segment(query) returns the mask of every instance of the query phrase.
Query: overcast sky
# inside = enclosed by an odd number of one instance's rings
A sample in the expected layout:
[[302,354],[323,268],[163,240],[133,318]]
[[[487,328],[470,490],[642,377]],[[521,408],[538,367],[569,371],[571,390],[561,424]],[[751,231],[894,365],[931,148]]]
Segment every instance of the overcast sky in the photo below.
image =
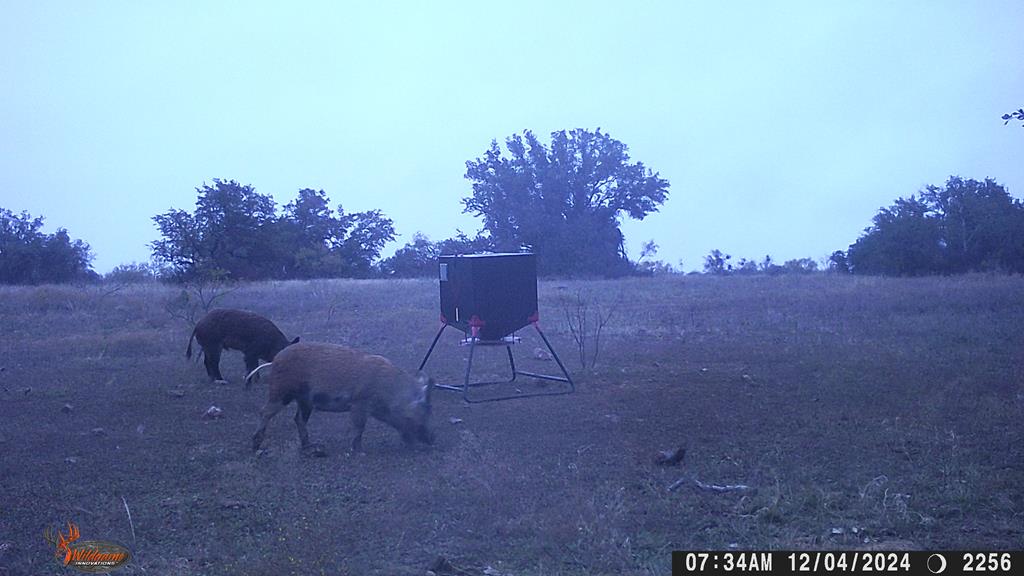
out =
[[45,216],[49,233],[60,227],[91,244],[99,273],[129,261],[146,261],[157,233],[151,217],[172,208],[194,210],[196,187],[215,178],[238,180],[287,204],[302,187],[322,189],[348,212],[380,208],[395,224],[400,240],[384,249],[387,256],[419,230],[436,240],[479,229],[480,221],[462,213],[461,199],[471,193],[464,162],[482,156],[491,141],[529,128],[547,141],[552,130],[600,127],[671,183],[669,198],[658,213],[623,225],[631,258],[649,238],[660,246],[659,258],[688,270],[701,268],[703,256],[716,247],[739,258],[821,258],[854,242],[880,206],[953,176],[997,179],[1017,198],[1024,196],[1024,131],[1019,122],[1004,126],[999,116],[1024,105],[1024,1],[607,2],[151,2],[0,0],[0,207]]

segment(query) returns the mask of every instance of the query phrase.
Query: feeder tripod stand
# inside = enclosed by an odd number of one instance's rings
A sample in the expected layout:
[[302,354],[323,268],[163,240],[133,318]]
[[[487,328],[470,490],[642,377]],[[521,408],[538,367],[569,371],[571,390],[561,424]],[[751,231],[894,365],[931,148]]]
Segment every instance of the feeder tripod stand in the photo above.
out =
[[[564,376],[541,374],[517,370],[511,346],[521,340],[514,335],[495,340],[483,340],[478,337],[478,329],[474,327],[470,336],[462,340],[460,344],[469,346],[469,351],[464,378],[462,385],[436,384],[436,388],[462,392],[463,400],[469,403],[475,403],[522,398],[568,394],[574,392],[574,384],[562,362],[537,323],[531,322]],[[489,347],[498,346],[505,346],[511,372],[509,380],[497,381],[470,382],[475,349],[481,346]],[[555,390],[480,397],[474,397],[470,392],[474,387],[514,383],[519,376],[568,384]],[[449,325],[445,322],[440,327],[419,367],[421,371],[427,363],[441,335]]]

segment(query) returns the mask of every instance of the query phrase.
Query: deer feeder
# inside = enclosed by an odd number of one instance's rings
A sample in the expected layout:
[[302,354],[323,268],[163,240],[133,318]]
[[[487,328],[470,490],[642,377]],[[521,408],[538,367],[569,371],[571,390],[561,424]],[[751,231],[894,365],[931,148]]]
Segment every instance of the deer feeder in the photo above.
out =
[[[438,262],[441,325],[420,365],[420,370],[425,366],[441,335],[449,325],[465,334],[460,344],[470,347],[462,385],[437,384],[437,388],[461,391],[466,402],[479,402],[548,395],[566,394],[574,391],[574,385],[567,371],[539,326],[536,263],[535,255],[527,253],[511,254],[477,254],[440,256]],[[516,368],[511,346],[521,341],[515,332],[529,325],[533,326],[560,369],[562,376],[522,371]],[[505,346],[510,368],[510,376],[507,380],[497,381],[471,382],[471,376],[474,354],[478,347],[496,347]],[[470,391],[475,387],[513,383],[520,376],[564,384],[554,389],[537,392],[475,396]]]

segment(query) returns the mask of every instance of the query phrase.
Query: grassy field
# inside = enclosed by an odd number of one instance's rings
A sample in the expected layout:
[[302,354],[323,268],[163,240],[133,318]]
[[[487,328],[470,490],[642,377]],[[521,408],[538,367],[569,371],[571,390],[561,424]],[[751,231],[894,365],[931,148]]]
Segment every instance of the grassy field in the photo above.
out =
[[[63,574],[41,532],[73,520],[85,539],[118,540],[134,552],[132,564],[116,573],[175,575],[241,574],[520,575],[669,574],[672,549],[879,549],[1022,548],[1024,533],[1024,278],[996,276],[910,279],[817,276],[681,277],[592,282],[542,281],[541,324],[578,382],[573,395],[468,405],[455,392],[435,392],[435,447],[407,449],[393,429],[371,419],[364,438],[365,455],[349,454],[350,426],[347,415],[313,413],[309,433],[329,450],[326,458],[303,457],[289,410],[270,424],[265,453],[253,455],[249,444],[267,388],[241,389],[244,365],[238,352],[226,352],[221,367],[230,385],[209,384],[201,364],[184,359],[190,325],[169,313],[182,290],[165,286],[0,288],[0,574]],[[253,309],[273,319],[289,337],[342,343],[387,356],[402,368],[415,369],[437,328],[437,282],[424,281],[315,281],[253,284],[231,291],[216,304]],[[583,368],[566,319],[582,299],[589,318],[611,311],[594,367]],[[458,380],[466,350],[449,329],[428,368],[441,382]],[[537,337],[528,328],[515,352],[523,369],[553,373],[554,363],[534,357]],[[675,467],[654,464],[658,451],[686,447],[686,461]],[[697,487],[693,482],[748,485],[751,489],[719,493]],[[480,375],[501,369],[499,351],[486,349]],[[203,418],[211,405],[224,410],[221,418]]]

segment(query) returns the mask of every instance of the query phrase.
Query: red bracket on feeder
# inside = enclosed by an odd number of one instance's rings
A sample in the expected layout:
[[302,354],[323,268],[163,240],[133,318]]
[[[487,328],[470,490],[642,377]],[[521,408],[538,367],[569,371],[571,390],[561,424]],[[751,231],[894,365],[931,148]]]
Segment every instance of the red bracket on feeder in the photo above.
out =
[[471,336],[478,339],[480,330],[486,323],[484,320],[480,319],[478,315],[473,315],[470,319],[468,323],[471,330]]

